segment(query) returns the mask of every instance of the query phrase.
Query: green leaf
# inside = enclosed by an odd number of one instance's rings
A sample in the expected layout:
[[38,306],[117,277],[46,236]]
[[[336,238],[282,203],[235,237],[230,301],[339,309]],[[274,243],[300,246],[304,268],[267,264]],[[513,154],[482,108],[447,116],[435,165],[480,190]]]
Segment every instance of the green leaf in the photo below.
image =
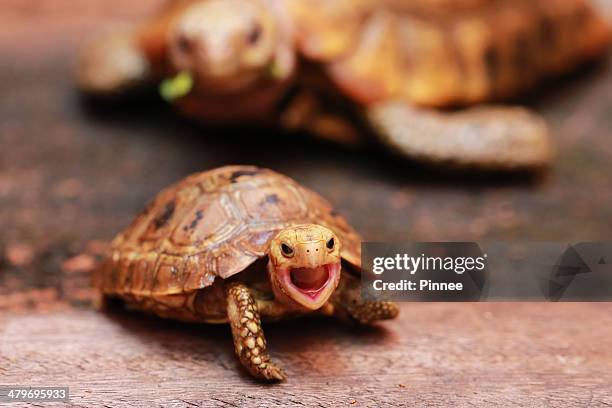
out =
[[162,81],[159,87],[159,91],[163,99],[169,102],[172,102],[188,94],[192,90],[194,83],[193,77],[188,71],[182,71],[172,78],[168,78]]
[[276,79],[281,79],[283,76],[283,71],[281,65],[274,61],[268,65],[268,74],[271,78]]

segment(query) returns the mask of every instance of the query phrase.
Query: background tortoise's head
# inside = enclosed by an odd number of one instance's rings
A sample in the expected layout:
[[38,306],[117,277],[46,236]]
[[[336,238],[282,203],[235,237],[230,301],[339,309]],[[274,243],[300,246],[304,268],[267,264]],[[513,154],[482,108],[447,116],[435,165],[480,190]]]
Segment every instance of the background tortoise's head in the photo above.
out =
[[340,251],[341,243],[336,235],[329,229],[319,225],[307,224],[290,227],[283,230],[270,242],[268,271],[273,290],[277,299],[288,306],[300,309],[313,310],[318,309],[324,305],[337,287],[340,279],[341,261]]
[[172,67],[175,71],[190,74],[197,88],[206,92],[221,93],[234,93],[251,87],[263,79],[283,79],[289,76],[293,70],[294,57],[286,38],[281,32],[280,22],[276,14],[269,4],[258,1],[230,0],[201,0],[190,5],[178,16],[170,32],[169,45],[169,56]]

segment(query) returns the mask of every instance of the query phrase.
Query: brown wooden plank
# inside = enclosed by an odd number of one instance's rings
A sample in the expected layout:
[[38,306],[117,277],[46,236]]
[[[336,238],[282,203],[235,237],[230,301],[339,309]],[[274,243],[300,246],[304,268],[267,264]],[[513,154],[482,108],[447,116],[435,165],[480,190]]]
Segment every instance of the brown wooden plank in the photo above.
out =
[[77,311],[13,316],[2,321],[2,383],[70,386],[73,406],[173,406],[186,406],[192,403],[198,406],[283,406],[301,403],[307,406],[380,406],[447,405],[596,406],[612,403],[610,364],[612,304],[413,304],[403,307],[401,319],[369,330],[345,327],[323,320],[296,321],[266,326],[272,353],[289,375],[288,382],[278,385],[262,385],[253,381],[239,367],[234,357],[228,327],[186,325],[119,311],[105,314],[88,311]]

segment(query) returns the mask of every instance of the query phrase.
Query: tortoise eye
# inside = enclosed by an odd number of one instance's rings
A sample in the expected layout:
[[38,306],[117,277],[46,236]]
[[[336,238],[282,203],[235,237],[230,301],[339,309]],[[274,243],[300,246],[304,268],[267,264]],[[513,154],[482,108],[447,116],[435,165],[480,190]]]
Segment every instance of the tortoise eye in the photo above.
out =
[[249,44],[254,45],[260,38],[262,33],[262,29],[261,25],[256,23],[252,28],[250,32],[248,33],[247,40]]
[[185,35],[180,35],[178,39],[178,46],[181,51],[185,53],[189,52],[191,49],[191,42],[189,38]]
[[281,250],[284,256],[289,257],[293,256],[294,252],[294,250],[288,245],[284,243],[282,243],[281,246]]
[[335,241],[333,237],[327,241],[326,246],[329,250],[333,250],[335,246]]

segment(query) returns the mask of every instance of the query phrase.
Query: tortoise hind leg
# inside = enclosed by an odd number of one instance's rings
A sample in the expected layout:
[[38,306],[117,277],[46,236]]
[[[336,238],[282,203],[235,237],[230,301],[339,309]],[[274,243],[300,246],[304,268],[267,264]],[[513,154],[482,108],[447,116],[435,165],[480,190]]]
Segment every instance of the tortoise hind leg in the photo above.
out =
[[227,313],[233,337],[235,351],[242,365],[255,377],[262,380],[275,381],[284,381],[285,376],[281,369],[271,362],[266,347],[266,342],[257,305],[247,286],[241,283],[233,283],[226,288],[227,306]]
[[359,280],[343,270],[340,284],[335,294],[331,299],[333,314],[344,320],[348,320],[356,322],[360,324],[369,324],[376,321],[392,319],[398,316],[399,310],[394,302],[384,301],[363,301],[361,298],[361,289]]
[[487,106],[471,108],[454,112],[443,112],[416,108],[401,102],[383,102],[367,109],[366,114],[372,128],[382,142],[397,153],[418,160],[438,164],[495,171],[528,170],[537,170],[549,166],[553,156],[549,132],[545,121],[537,115],[522,108],[497,106]]

